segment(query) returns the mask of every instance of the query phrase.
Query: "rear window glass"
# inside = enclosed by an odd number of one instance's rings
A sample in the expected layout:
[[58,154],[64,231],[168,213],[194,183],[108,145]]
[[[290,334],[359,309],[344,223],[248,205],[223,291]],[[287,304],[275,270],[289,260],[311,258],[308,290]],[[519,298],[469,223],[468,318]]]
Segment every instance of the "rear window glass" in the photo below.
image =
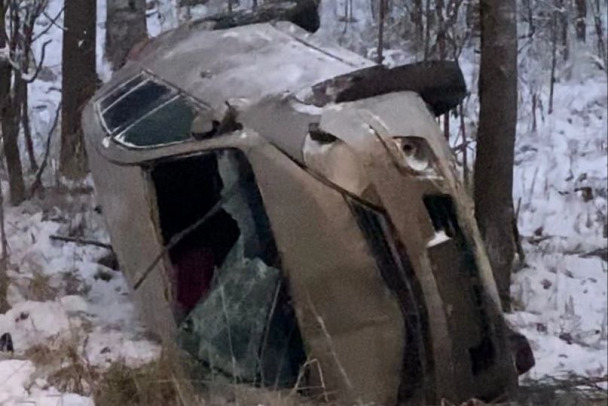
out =
[[143,75],[139,75],[134,78],[114,89],[104,98],[100,102],[101,110],[105,110],[112,105],[127,93],[132,90],[137,86],[143,83],[145,79]]
[[174,88],[156,80],[147,74],[140,74],[114,89],[98,102],[99,113],[107,131],[113,140],[128,147],[151,147],[165,145],[185,141],[191,138],[191,127],[199,109],[193,103]]
[[[133,90],[123,95],[105,110],[103,112],[103,117],[109,131],[113,133],[125,128],[137,120],[143,115],[168,100],[173,92],[167,87],[152,81],[148,81],[134,88]],[[126,91],[123,89],[117,89],[118,94]]]
[[176,97],[148,114],[128,129],[116,137],[116,141],[129,145],[144,147],[189,140],[191,126],[196,114],[194,108],[182,97]]

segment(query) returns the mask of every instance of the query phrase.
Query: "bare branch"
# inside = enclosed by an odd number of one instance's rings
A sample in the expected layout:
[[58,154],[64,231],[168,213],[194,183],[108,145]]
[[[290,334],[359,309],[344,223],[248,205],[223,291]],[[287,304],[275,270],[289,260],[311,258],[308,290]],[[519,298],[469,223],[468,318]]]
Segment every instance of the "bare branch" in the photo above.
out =
[[60,102],[57,108],[54,120],[50,130],[47,137],[45,153],[43,159],[37,172],[35,176],[35,179],[32,184],[29,191],[29,197],[31,198],[35,193],[38,189],[42,187],[42,183],[41,179],[48,162],[50,151],[52,136],[55,131],[58,124],[59,119],[61,111],[61,107],[62,103]]
[[53,40],[49,39],[42,45],[41,54],[40,60],[36,68],[36,69],[31,77],[23,77],[22,75],[22,79],[27,83],[33,83],[37,78],[40,72],[44,62],[46,48],[52,41]]
[[57,25],[57,21],[63,13],[64,9],[64,7],[62,7],[60,11],[58,13],[54,18],[50,17],[46,11],[42,11],[42,15],[43,15],[48,19],[50,23],[46,28],[33,38],[32,42],[34,42],[47,33],[54,26],[62,30],[63,31],[66,29],[58,24]]

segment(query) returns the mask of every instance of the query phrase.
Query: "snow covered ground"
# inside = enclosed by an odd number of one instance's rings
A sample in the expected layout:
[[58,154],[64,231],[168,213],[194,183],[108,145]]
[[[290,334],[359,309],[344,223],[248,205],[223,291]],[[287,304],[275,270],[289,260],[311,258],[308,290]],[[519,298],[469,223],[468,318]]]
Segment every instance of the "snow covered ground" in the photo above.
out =
[[593,76],[557,83],[555,91],[555,111],[539,120],[537,132],[525,127],[529,120],[523,120],[516,149],[515,186],[516,204],[520,206],[519,225],[527,254],[525,267],[513,276],[512,295],[516,312],[508,318],[530,339],[537,358],[537,366],[524,378],[529,379],[563,378],[573,375],[601,378],[608,375],[607,291],[608,287],[608,265],[606,261],[607,167],[608,101],[606,76],[603,71]]
[[[513,276],[512,293],[515,311],[507,318],[529,338],[535,352],[537,364],[521,381],[526,384],[554,378],[583,377],[605,379],[608,373],[608,307],[607,303],[608,265],[600,250],[606,248],[608,95],[605,73],[595,69],[583,69],[556,84],[553,114],[548,114],[548,77],[534,82],[544,109],[536,111],[536,128],[533,132],[529,77],[522,78],[522,103],[516,153],[515,182],[515,203],[519,210],[519,225],[526,254],[525,266]],[[123,275],[98,262],[109,252],[104,248],[54,241],[49,238],[52,234],[72,234],[99,241],[107,241],[101,216],[95,212],[93,198],[85,195],[65,197],[51,191],[44,200],[28,202],[17,208],[5,207],[10,259],[9,311],[0,316],[0,334],[10,332],[14,341],[15,355],[0,354],[0,405],[77,406],[94,405],[87,388],[63,387],[54,377],[57,371],[70,367],[75,362],[64,354],[76,353],[87,367],[104,368],[117,361],[136,367],[156,358],[161,349],[147,337],[134,308]],[[54,41],[47,51],[45,80],[39,80],[31,86],[33,125],[37,150],[40,157],[59,100],[61,44],[61,30],[55,27],[46,36]],[[474,129],[476,97],[476,55],[464,52],[461,62],[472,92],[468,103],[467,128]],[[107,79],[109,73],[102,57],[105,2],[99,0],[98,59],[101,79]],[[48,14],[53,16],[61,10],[62,1],[51,0]],[[153,16],[150,20],[150,33],[157,34],[162,27]],[[326,7],[323,19],[331,19],[335,9]],[[394,51],[388,55],[402,61],[404,52]],[[52,164],[45,182],[54,185]],[[362,25],[365,18],[356,9],[355,15]],[[47,22],[41,21],[37,29],[42,30]],[[326,36],[335,33],[331,28],[326,28]]]

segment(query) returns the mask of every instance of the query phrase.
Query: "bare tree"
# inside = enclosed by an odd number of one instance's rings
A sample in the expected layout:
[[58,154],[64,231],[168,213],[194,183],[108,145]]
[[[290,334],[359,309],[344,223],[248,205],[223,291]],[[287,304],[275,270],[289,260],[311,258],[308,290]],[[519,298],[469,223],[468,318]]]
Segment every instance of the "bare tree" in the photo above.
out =
[[87,159],[85,150],[81,125],[81,113],[84,106],[94,93],[97,79],[95,62],[96,38],[96,0],[65,1],[62,64],[62,107],[61,146],[59,168],[61,174],[70,179],[78,179],[84,177],[87,171]]
[[554,92],[556,79],[557,59],[557,46],[558,38],[557,40],[558,22],[559,18],[558,17],[559,11],[557,7],[552,16],[551,33],[551,59],[550,82],[549,102],[548,113],[552,114],[553,110]]
[[146,14],[146,0],[107,0],[106,7],[107,6],[105,55],[115,71],[124,65],[127,55],[134,45],[142,41],[147,37]]
[[586,42],[586,28],[587,6],[587,0],[575,0],[576,10],[576,34],[577,40],[582,42]]
[[413,0],[413,6],[411,14],[411,20],[414,25],[415,29],[415,43],[417,47],[422,45],[424,38],[423,8],[423,4],[422,0]]
[[379,9],[378,32],[377,59],[377,64],[382,64],[384,59],[383,53],[384,49],[384,45],[385,25],[387,9],[387,0],[379,0]]
[[555,10],[560,27],[560,34],[562,54],[563,59],[566,61],[569,59],[570,50],[569,49],[569,26],[567,5],[564,0],[555,0]]
[[11,0],[0,5],[0,46],[4,51],[0,63],[0,116],[2,123],[2,134],[4,153],[9,180],[10,203],[14,205],[18,204],[26,198],[22,164],[20,157],[19,145],[17,140],[22,124],[26,147],[30,163],[30,169],[37,170],[29,121],[28,94],[28,85],[36,80],[44,61],[46,47],[50,44],[50,40],[42,44],[42,51],[37,62],[31,46],[42,35],[34,36],[34,27],[37,19],[44,13],[48,0]]
[[[18,124],[16,120],[16,110],[11,91],[12,87],[13,69],[10,62],[10,56],[15,50],[16,42],[10,40],[7,31],[6,23],[7,19],[7,12],[10,7],[5,1],[0,4],[0,49],[4,49],[4,54],[0,61],[0,116],[2,131],[2,136],[4,155],[6,162],[9,181],[10,203],[16,205],[20,203],[25,199],[25,188],[17,139],[18,135]],[[8,19],[12,18],[11,14]]]
[[0,312],[6,312],[10,307],[7,302],[7,292],[9,283],[8,270],[9,261],[8,244],[5,227],[4,204],[4,197],[1,182],[0,185],[0,248],[2,251],[0,257]]
[[608,75],[608,53],[606,49],[606,44],[604,39],[604,35],[602,19],[602,14],[600,0],[595,0],[594,4],[592,4],[593,13],[594,17],[594,25],[596,33],[597,40],[597,44],[598,56],[603,65],[606,72]]
[[514,151],[517,117],[517,49],[516,0],[480,0],[481,28],[481,62],[479,84],[480,112],[474,179],[474,194],[476,209],[476,217],[489,254],[502,303],[506,310],[509,306],[510,275],[515,254],[515,242],[513,230],[514,212],[512,196],[513,180]]
[[[45,42],[42,47],[42,53],[37,64],[35,62],[35,57],[32,52],[32,46],[35,40],[41,36],[34,37],[34,28],[37,21],[43,14],[48,4],[48,0],[38,0],[32,1],[20,0],[22,19],[22,25],[19,30],[21,34],[17,36],[18,44],[20,51],[16,63],[17,74],[15,78],[16,103],[19,107],[18,112],[23,131],[28,158],[31,171],[35,172],[38,168],[35,155],[32,137],[29,114],[29,84],[36,79],[44,61],[44,52],[51,41]],[[31,66],[34,62],[33,73]]]

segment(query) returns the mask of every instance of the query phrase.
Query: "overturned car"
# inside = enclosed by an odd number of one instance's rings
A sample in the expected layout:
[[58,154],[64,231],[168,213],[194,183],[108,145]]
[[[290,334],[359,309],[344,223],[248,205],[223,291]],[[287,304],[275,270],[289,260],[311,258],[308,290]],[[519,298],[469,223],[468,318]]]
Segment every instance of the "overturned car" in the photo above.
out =
[[195,360],[238,381],[272,388],[301,387],[305,394],[325,393],[329,400],[384,404],[436,404],[443,398],[456,402],[475,397],[488,400],[498,399],[516,386],[517,375],[492,274],[474,221],[471,203],[453,168],[452,155],[433,117],[459,104],[466,91],[460,70],[455,63],[421,63],[388,70],[339,47],[327,45],[291,22],[267,22],[222,29],[195,22],[163,35],[150,43],[106,84],[86,107],[83,120],[91,169],[114,247],[147,324],[162,339],[177,343]]

